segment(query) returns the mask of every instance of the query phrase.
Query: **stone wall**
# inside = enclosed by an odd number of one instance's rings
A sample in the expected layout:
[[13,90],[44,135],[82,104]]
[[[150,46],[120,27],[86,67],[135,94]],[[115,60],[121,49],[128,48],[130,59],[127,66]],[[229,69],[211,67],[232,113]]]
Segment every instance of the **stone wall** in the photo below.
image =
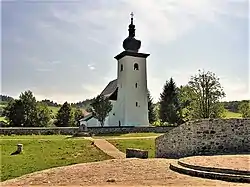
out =
[[[13,134],[20,135],[29,135],[34,134],[39,135],[50,135],[54,134],[71,135],[75,134],[79,131],[79,127],[57,127],[45,128],[41,127],[33,128],[25,127],[27,128],[19,128],[15,127],[11,128],[11,127],[8,128],[0,127],[0,135],[9,135]],[[96,135],[103,134],[115,134],[134,133],[152,132],[159,133],[165,133],[174,128],[175,127],[88,127],[88,132]]]
[[161,158],[177,158],[189,156],[200,155],[205,155],[239,153],[250,153],[250,119],[212,119],[208,120],[200,120],[187,123],[181,125],[173,129],[165,134],[156,138],[156,157]]

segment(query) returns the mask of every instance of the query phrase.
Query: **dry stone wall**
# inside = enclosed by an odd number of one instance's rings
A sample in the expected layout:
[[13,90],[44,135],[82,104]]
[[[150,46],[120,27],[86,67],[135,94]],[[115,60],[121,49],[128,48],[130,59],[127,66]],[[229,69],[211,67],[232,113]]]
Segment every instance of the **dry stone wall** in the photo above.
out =
[[[10,128],[4,127],[0,127],[0,135],[13,135],[11,134],[19,135],[33,135],[31,134],[38,135],[49,135],[56,134],[69,135],[73,135],[79,132],[81,128],[75,127],[49,127],[51,128],[39,127],[35,128],[29,127],[20,128],[16,127],[8,127]],[[87,132],[97,135],[102,134],[115,134],[134,133],[152,132],[159,133],[165,133],[174,128],[175,127],[171,127],[167,126],[169,127],[89,127],[87,128]]]
[[171,130],[165,134],[161,136],[157,137],[155,144],[156,144],[156,157],[161,158],[179,158],[188,156],[201,155],[205,155],[239,153],[250,153],[250,119],[209,119],[207,120],[200,120],[186,123],[179,126]]

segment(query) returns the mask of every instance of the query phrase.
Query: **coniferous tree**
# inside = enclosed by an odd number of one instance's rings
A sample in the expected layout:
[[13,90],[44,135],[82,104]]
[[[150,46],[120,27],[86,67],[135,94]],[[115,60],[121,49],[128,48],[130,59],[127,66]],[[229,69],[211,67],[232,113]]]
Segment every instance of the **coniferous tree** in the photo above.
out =
[[65,102],[59,110],[57,114],[56,119],[55,125],[59,127],[60,127],[74,126],[74,117],[72,109],[69,103]]
[[163,122],[167,122],[171,124],[175,124],[176,123],[178,124],[182,122],[181,117],[181,109],[178,97],[178,91],[175,83],[173,79],[171,77],[170,80],[166,82],[164,86],[163,91],[160,96],[160,104],[159,117],[162,123]]
[[149,123],[151,124],[156,121],[156,116],[154,104],[153,105],[153,100],[149,91],[149,89],[147,94],[148,98],[148,115]]

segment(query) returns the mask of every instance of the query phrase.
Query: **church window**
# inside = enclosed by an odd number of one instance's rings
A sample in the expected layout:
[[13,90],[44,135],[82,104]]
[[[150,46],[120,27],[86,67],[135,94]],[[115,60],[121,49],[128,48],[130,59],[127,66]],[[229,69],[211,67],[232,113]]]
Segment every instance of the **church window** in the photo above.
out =
[[134,65],[134,70],[139,70],[139,66],[136,62]]
[[135,83],[135,88],[139,87],[138,86],[138,83]]
[[138,107],[138,102],[136,102],[136,107]]
[[120,72],[121,71],[123,71],[123,64],[121,64]]

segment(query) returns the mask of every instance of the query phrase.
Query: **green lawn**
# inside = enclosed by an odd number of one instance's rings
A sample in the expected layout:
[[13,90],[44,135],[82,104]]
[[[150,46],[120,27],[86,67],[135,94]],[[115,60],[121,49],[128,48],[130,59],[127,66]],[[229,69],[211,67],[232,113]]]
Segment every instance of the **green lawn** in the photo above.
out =
[[118,137],[116,138],[131,137],[144,137],[155,136],[159,136],[163,134],[164,133],[128,133],[124,134],[114,134],[98,135],[94,136],[94,138],[103,138],[105,139],[114,138]]
[[126,152],[126,148],[134,148],[138,149],[147,150],[149,152],[149,156],[150,158],[154,158],[155,156],[155,139],[153,138],[149,139],[142,139],[120,140],[107,140],[111,143],[121,151],[125,153]]
[[[99,161],[111,158],[98,149],[87,140],[79,139],[72,139],[65,136],[0,136],[1,156],[1,181],[13,178],[26,174],[41,170],[46,169],[53,167],[69,165],[78,163],[82,163]],[[24,149],[23,153],[18,155],[9,155],[16,150],[16,145],[22,142]]]
[[7,123],[7,121],[5,117],[1,116],[0,119],[0,121],[2,121]]
[[225,113],[225,118],[242,118],[242,115],[240,113],[232,112],[227,110]]

